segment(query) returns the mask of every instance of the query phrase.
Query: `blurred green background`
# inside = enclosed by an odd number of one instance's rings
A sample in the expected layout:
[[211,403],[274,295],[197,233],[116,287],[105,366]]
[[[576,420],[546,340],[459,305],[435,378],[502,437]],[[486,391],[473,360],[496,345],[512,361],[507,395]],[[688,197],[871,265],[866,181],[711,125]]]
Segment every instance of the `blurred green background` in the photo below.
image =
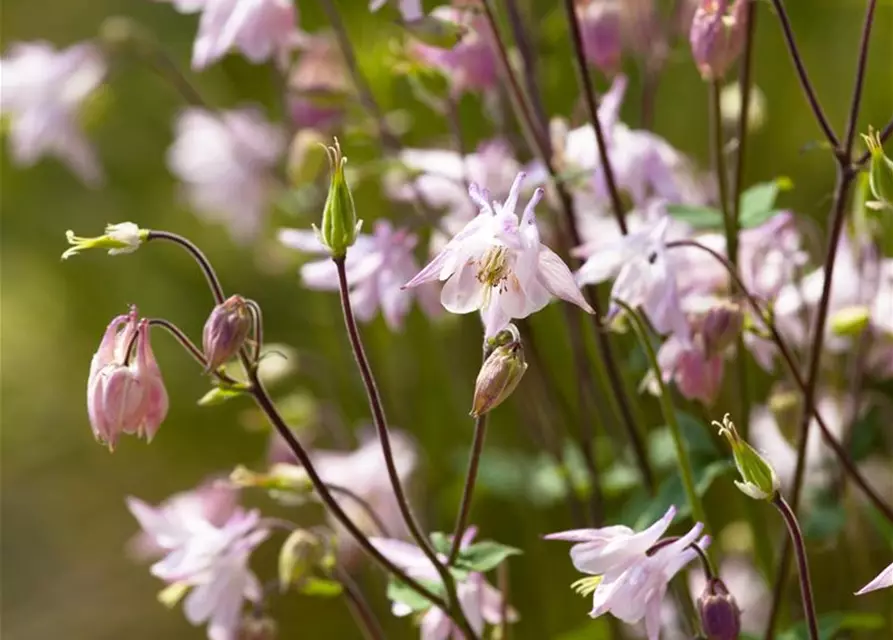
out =
[[[147,69],[132,62],[115,66],[107,95],[90,129],[109,179],[104,189],[91,192],[53,159],[25,172],[12,166],[4,144],[2,178],[2,631],[10,640],[198,638],[205,634],[154,601],[159,583],[124,554],[124,544],[137,528],[122,500],[132,494],[154,502],[238,463],[261,465],[267,445],[266,434],[246,431],[239,418],[248,401],[206,409],[195,406],[208,384],[192,361],[160,333],[154,343],[171,395],[171,412],[152,447],[127,438],[113,455],[92,441],[83,394],[90,358],[109,319],[136,302],[144,314],[172,319],[197,339],[212,302],[200,272],[184,253],[165,245],[147,247],[133,256],[115,259],[94,252],[61,264],[66,228],[90,236],[108,222],[128,220],[185,234],[200,244],[218,268],[227,290],[255,298],[264,307],[268,340],[292,344],[301,353],[292,386],[308,388],[334,410],[336,420],[351,428],[368,420],[366,402],[343,335],[336,295],[303,291],[287,256],[271,251],[274,225],[305,226],[309,221],[279,212],[266,238],[250,248],[235,246],[222,228],[201,223],[182,204],[164,161],[174,115],[183,105],[175,91]],[[472,425],[467,413],[479,356],[478,325],[474,317],[451,318],[432,327],[414,310],[402,334],[389,334],[380,318],[363,329],[392,423],[412,433],[423,446],[422,512],[433,530],[452,527]],[[589,606],[566,587],[574,578],[564,545],[542,544],[539,535],[571,525],[563,501],[533,509],[523,495],[510,500],[483,485],[477,493],[472,517],[486,536],[525,549],[525,556],[511,560],[512,598],[523,617],[515,638],[598,637],[585,615]],[[803,150],[820,135],[803,98],[768,3],[760,3],[755,79],[767,97],[768,120],[750,142],[747,183],[787,174],[797,186],[782,203],[821,222],[827,213],[833,181],[833,164],[827,153]],[[7,0],[3,3],[2,44],[43,38],[61,46],[93,37],[106,16],[127,14],[151,29],[179,64],[187,66],[197,19],[176,14],[169,5],[139,0]],[[864,3],[860,0],[789,1],[792,22],[812,79],[833,125],[842,128],[848,107]],[[377,96],[386,107],[406,109],[416,117],[405,138],[408,144],[434,146],[447,129],[410,100],[407,90],[382,63],[392,31],[383,16],[369,18],[365,0],[340,3]],[[705,166],[707,94],[683,45],[673,54],[658,95],[656,130]],[[893,605],[887,593],[857,601],[849,594],[893,559],[880,540],[868,535],[849,558],[836,549],[852,548],[853,539],[815,550],[814,569],[820,611]],[[550,114],[569,114],[577,94],[560,4],[527,2],[536,6],[543,59],[542,81]],[[259,102],[278,117],[273,73],[233,57],[190,79],[215,106]],[[877,13],[859,129],[884,125],[893,114],[893,2],[881,1]],[[273,605],[286,638],[359,638],[341,603],[290,596]],[[546,349],[550,375],[561,375],[567,398],[575,396],[561,313],[552,307],[532,322]],[[517,400],[495,414],[487,448],[537,453],[537,447],[521,423]],[[369,571],[365,582],[390,636],[413,637],[408,625],[388,615],[379,574]],[[357,197],[363,219],[408,214],[382,201],[378,186],[364,183]],[[490,134],[473,98],[461,105],[468,144]],[[713,489],[708,505],[731,518],[739,503],[725,481]],[[637,123],[640,82],[631,64],[632,83],[623,112],[626,122]],[[311,31],[322,23],[314,3],[299,2],[303,26]],[[641,400],[651,426],[661,425],[653,398]],[[370,148],[349,154],[353,163],[372,158]]]

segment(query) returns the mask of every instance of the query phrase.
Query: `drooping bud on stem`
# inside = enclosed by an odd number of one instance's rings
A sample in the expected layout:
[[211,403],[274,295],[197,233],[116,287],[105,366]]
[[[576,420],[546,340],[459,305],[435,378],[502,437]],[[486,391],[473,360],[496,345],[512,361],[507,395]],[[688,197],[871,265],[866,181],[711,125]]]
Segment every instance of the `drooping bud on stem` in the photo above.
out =
[[585,60],[609,76],[613,75],[619,68],[622,49],[622,21],[620,1],[615,0],[578,0],[576,10],[579,20]]
[[62,254],[62,259],[64,260],[88,249],[108,249],[108,255],[114,255],[132,253],[148,238],[149,230],[141,229],[135,224],[128,222],[106,225],[105,234],[101,236],[88,238],[75,236],[72,230],[66,231],[66,238],[71,247]]
[[203,352],[207,362],[206,371],[214,371],[237,353],[244,344],[252,328],[253,320],[251,311],[245,299],[237,295],[233,295],[222,303],[216,306],[208,317],[203,330]]
[[[524,356],[523,347],[517,329],[511,327],[512,331],[503,331],[494,339],[496,343],[485,360],[477,376],[471,415],[477,417],[491,410],[503,402],[514,391],[527,368]],[[505,334],[511,334],[513,338],[506,342],[498,339]]]
[[284,592],[292,585],[299,585],[314,573],[320,571],[327,574],[334,565],[335,561],[331,546],[328,541],[310,530],[296,529],[287,538],[280,550],[278,568],[280,590]]
[[734,598],[729,592],[722,580],[714,578],[708,581],[703,592],[699,597],[697,603],[702,628],[708,640],[735,640],[739,637],[741,630],[740,611]]
[[744,325],[744,315],[740,304],[729,300],[725,300],[710,308],[703,317],[701,324],[701,333],[705,355],[709,357],[722,354],[725,349],[736,341],[740,335]]
[[735,485],[748,496],[758,500],[772,500],[780,489],[780,483],[774,468],[757,451],[741,438],[727,413],[721,423],[713,420],[713,424],[719,427],[719,434],[727,439],[731,446],[735,463],[742,480],[735,481]]
[[693,58],[704,80],[714,80],[722,78],[728,69],[738,58],[743,48],[746,29],[746,13],[747,3],[753,0],[736,0],[729,11],[729,0],[700,0],[700,4],[695,12],[689,35]]
[[330,251],[332,258],[343,258],[346,254],[348,248],[354,244],[362,223],[357,218],[353,197],[344,175],[344,169],[347,159],[343,156],[337,139],[335,139],[334,146],[326,147],[332,173],[330,187],[325,204],[320,230],[313,226],[321,243]]

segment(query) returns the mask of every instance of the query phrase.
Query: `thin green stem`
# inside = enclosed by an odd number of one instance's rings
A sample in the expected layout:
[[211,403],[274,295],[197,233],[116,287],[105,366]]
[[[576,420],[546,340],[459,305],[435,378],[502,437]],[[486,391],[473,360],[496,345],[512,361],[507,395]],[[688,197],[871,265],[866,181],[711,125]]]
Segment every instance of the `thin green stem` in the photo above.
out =
[[486,435],[488,413],[476,417],[475,423],[472,447],[469,459],[462,496],[454,530],[453,540],[447,563],[448,567],[456,562],[461,548],[461,541],[467,525],[476,481]]
[[335,574],[338,581],[342,586],[349,608],[363,635],[366,640],[385,640],[386,637],[375,615],[359,587],[346,571],[338,570]]

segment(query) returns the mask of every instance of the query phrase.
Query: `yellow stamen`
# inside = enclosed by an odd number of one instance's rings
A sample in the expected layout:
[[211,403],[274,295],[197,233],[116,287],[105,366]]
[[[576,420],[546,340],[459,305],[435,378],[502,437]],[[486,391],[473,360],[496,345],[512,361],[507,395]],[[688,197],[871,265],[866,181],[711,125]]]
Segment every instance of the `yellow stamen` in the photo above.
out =
[[571,584],[571,587],[579,596],[586,597],[590,595],[597,589],[603,578],[602,576],[587,576],[576,581]]

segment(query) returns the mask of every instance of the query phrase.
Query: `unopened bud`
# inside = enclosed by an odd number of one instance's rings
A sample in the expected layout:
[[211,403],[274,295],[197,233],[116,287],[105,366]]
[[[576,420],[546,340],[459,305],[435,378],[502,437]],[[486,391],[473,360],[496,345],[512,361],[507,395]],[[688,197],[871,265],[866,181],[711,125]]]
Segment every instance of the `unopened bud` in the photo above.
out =
[[149,230],[141,229],[134,223],[127,222],[107,225],[103,236],[87,238],[75,236],[72,230],[66,231],[66,238],[71,247],[62,254],[63,260],[89,249],[107,249],[109,255],[132,253],[144,242],[148,239]]
[[238,636],[238,640],[275,640],[278,636],[278,628],[275,620],[267,616],[247,615],[242,621],[239,627]]
[[476,380],[473,404],[471,415],[477,417],[491,410],[503,402],[514,391],[527,368],[521,342],[519,340],[498,346],[489,354],[481,368]]
[[712,578],[706,585],[704,591],[698,599],[698,609],[702,628],[708,640],[735,640],[739,637],[741,630],[740,611],[734,598],[728,591],[724,583],[720,579]]
[[746,13],[747,3],[753,0],[736,0],[729,11],[729,0],[701,0],[693,18],[689,36],[693,57],[704,80],[715,80],[723,77],[728,69],[739,56],[743,47],[746,28]]
[[619,67],[622,49],[622,23],[620,3],[616,0],[585,0],[577,3],[577,13],[580,27],[585,59],[591,64],[608,75],[613,75]]
[[333,147],[326,147],[332,173],[329,192],[325,203],[322,221],[320,230],[314,227],[321,242],[330,251],[332,258],[343,258],[346,254],[348,248],[354,244],[362,222],[357,220],[356,211],[352,194],[344,175],[344,167],[346,160],[342,153],[338,142],[336,138]]
[[203,333],[203,351],[207,362],[206,371],[215,371],[238,352],[244,344],[252,328],[253,319],[250,308],[245,299],[238,295],[234,295],[215,307],[209,316],[204,326]]
[[748,496],[758,500],[772,500],[780,489],[780,483],[774,468],[757,451],[741,438],[727,413],[721,423],[713,420],[713,424],[719,427],[719,434],[727,439],[731,445],[735,463],[742,480],[735,481],[735,485]]
[[877,210],[887,210],[893,212],[893,161],[884,154],[879,133],[870,128],[868,136],[863,136],[870,153],[869,180],[869,188],[875,200],[865,204],[870,208]]
[[230,474],[230,482],[237,487],[245,488],[250,487],[281,491],[288,491],[298,493],[309,493],[312,489],[312,484],[306,471],[303,467],[285,463],[278,463],[271,466],[268,472],[264,473],[255,472],[241,465],[237,466]]
[[280,550],[278,565],[279,584],[282,592],[286,591],[291,585],[300,583],[318,569],[329,570],[334,560],[331,551],[331,546],[325,539],[310,531],[296,528],[287,538]]
[[701,332],[705,354],[709,357],[722,354],[728,346],[735,343],[742,332],[744,321],[744,314],[740,305],[732,301],[724,300],[708,310],[703,317],[701,324]]
[[830,317],[829,322],[832,332],[836,335],[845,337],[858,336],[867,328],[870,321],[870,309],[863,305],[856,305],[843,308],[836,312]]

